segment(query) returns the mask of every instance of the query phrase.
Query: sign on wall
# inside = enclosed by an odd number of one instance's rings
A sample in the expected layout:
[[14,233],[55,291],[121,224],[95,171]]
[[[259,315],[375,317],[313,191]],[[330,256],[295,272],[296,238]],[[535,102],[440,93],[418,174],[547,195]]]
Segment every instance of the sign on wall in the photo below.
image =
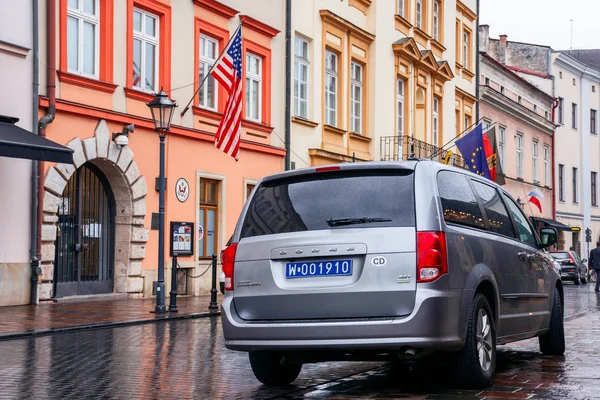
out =
[[180,256],[189,256],[193,255],[194,231],[194,223],[190,222],[179,222],[171,221],[171,250],[170,248],[171,256],[175,253]]
[[186,179],[182,178],[179,178],[176,183],[176,194],[177,198],[180,202],[184,202],[188,199],[190,190],[189,185]]

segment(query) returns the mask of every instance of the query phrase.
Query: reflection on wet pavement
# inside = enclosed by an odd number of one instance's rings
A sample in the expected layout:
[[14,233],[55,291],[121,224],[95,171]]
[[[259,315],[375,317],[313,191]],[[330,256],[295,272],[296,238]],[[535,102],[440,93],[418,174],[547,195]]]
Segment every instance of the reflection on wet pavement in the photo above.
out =
[[[380,398],[445,399],[461,398],[562,399],[585,399],[600,398],[600,370],[597,366],[600,346],[600,312],[594,312],[566,321],[567,351],[563,357],[542,356],[538,349],[537,338],[499,347],[496,384],[484,391],[467,391],[454,388],[443,365],[425,365],[413,372],[384,363],[329,363],[305,366],[298,380],[292,386],[277,389],[264,387],[253,376],[245,353],[232,352],[224,348],[219,319],[187,320],[117,328],[84,331],[45,337],[0,342],[0,399],[95,398],[143,399],[156,398],[164,399],[269,398]],[[575,286],[565,283],[566,314],[572,316],[600,305],[600,296],[588,285]]]

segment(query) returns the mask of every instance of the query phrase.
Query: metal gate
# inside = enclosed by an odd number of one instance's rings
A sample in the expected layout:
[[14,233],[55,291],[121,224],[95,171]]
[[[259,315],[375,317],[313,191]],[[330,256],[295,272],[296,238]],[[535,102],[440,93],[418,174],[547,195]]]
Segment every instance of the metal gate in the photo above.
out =
[[59,207],[58,218],[58,231],[56,243],[54,279],[55,297],[113,292],[114,266],[115,202],[109,183],[98,167],[90,163],[86,163],[73,174],[64,190]]

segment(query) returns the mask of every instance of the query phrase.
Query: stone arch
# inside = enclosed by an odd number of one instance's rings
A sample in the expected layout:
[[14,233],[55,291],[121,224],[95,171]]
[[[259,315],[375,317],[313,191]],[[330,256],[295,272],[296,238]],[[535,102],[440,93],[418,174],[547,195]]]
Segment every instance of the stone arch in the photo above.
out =
[[70,178],[80,166],[89,161],[100,168],[109,181],[116,203],[114,270],[114,293],[127,293],[140,298],[143,294],[142,260],[146,257],[146,244],[148,240],[148,229],[144,228],[144,219],[146,215],[146,206],[147,184],[144,176],[140,175],[138,167],[133,159],[134,155],[130,147],[119,148],[111,139],[111,135],[105,120],[100,120],[95,128],[94,136],[85,139],[75,138],[66,145],[74,151],[72,164],[56,164],[47,171],[44,183],[42,238],[42,254],[41,261],[42,273],[39,294],[39,300],[50,300],[53,295],[55,244],[57,236],[58,209],[61,197]]

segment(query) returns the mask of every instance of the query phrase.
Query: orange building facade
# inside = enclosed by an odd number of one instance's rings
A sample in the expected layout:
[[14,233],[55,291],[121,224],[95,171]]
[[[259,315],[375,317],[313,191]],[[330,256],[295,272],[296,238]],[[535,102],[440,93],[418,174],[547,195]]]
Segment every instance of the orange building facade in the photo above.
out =
[[[49,61],[41,69],[40,118],[55,110],[55,119],[45,127],[47,138],[74,149],[74,165],[45,163],[42,239],[42,274],[39,287],[39,300],[75,295],[118,293],[136,297],[153,296],[153,283],[157,280],[158,234],[151,215],[158,212],[159,140],[146,105],[161,88],[178,104],[166,142],[165,281],[169,290],[172,249],[179,254],[178,290],[180,294],[195,295],[207,294],[210,287],[210,271],[198,278],[208,267],[212,254],[218,254],[233,231],[244,202],[255,184],[264,176],[283,170],[283,149],[284,61],[283,8],[252,16],[260,7],[260,1],[232,0],[225,4],[208,0],[48,0],[40,14],[52,13],[41,35],[40,59]],[[243,21],[243,68],[245,73],[241,151],[238,162],[214,147],[214,136],[227,101],[227,93],[210,77],[198,94],[193,96],[200,82],[239,24]],[[118,146],[112,136],[132,124],[127,146]],[[190,109],[181,117],[185,104],[193,98]]]

